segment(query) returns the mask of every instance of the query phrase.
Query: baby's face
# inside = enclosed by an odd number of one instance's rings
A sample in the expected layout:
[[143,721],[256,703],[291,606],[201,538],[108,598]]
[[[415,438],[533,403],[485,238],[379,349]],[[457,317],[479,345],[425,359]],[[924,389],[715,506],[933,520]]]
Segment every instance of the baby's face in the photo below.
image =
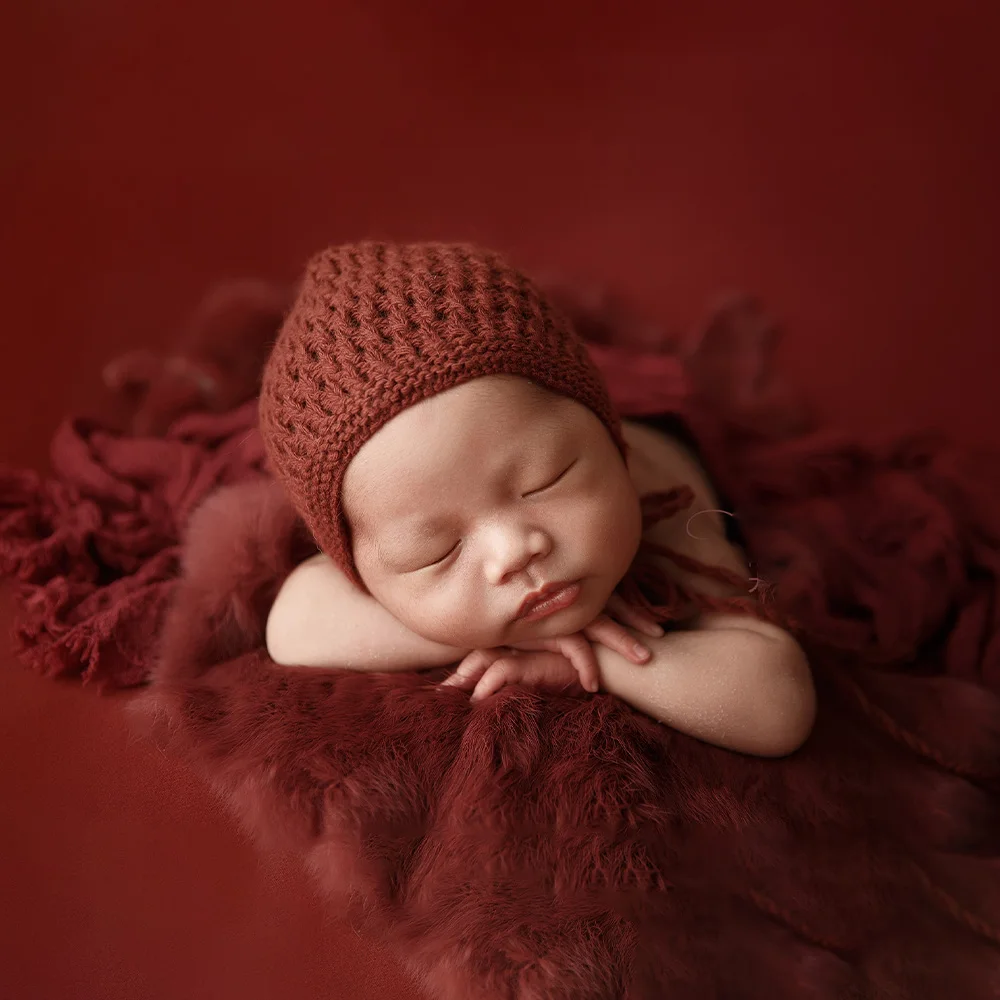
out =
[[[483,648],[577,632],[597,616],[636,555],[641,535],[641,506],[624,461],[603,423],[587,407],[512,376],[489,376],[470,381],[402,411],[365,443],[346,471],[341,497],[351,531],[355,562],[369,592],[412,631],[434,641],[458,647]],[[518,616],[523,601],[530,593],[555,582],[579,583],[579,595],[571,605],[534,621]]]

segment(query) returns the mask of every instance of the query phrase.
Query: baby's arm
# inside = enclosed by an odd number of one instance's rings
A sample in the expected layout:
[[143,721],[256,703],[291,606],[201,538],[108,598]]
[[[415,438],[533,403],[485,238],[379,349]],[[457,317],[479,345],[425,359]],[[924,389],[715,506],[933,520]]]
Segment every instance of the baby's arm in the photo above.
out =
[[[815,714],[815,694],[805,654],[788,632],[744,615],[703,614],[694,628],[678,630],[660,638],[643,638],[653,652],[651,661],[639,667],[610,646],[593,645],[601,687],[656,719],[707,742],[749,754],[770,757],[787,755],[797,749],[811,732]],[[509,684],[524,684],[562,691],[579,690],[579,673],[566,652],[513,650],[476,651],[442,685],[471,689],[473,703],[490,696]]]
[[[702,613],[685,628],[672,631],[662,638],[645,640],[654,654],[649,663],[639,669],[611,649],[595,647],[602,688],[658,720],[715,745],[760,756],[784,756],[798,749],[812,731],[816,710],[815,693],[807,656],[789,632],[744,613]],[[705,534],[688,533],[685,514],[649,534],[675,551],[706,564],[724,567],[738,574],[748,575],[744,554],[726,540],[721,520],[707,512],[693,523]],[[677,568],[664,558],[661,567],[690,588],[718,597],[748,596],[749,587],[741,588]],[[697,509],[711,510],[705,500]]]
[[[652,661],[638,670],[611,649],[595,647],[602,687],[655,718],[689,734],[723,747],[764,756],[781,756],[796,750],[811,732],[816,710],[813,682],[805,653],[789,633],[746,614],[701,613],[686,629],[673,631],[660,639],[646,640],[653,652]],[[647,463],[648,489],[667,489],[679,482],[690,486],[695,495],[691,508],[650,527],[643,537],[706,565],[725,568],[748,582],[740,587],[682,569],[665,557],[658,557],[662,571],[687,587],[717,597],[750,595],[746,554],[727,540],[718,499],[704,471],[693,456],[672,442],[649,452],[662,466]]]
[[787,632],[743,615],[705,614],[698,619],[697,628],[672,631],[660,639],[645,639],[653,652],[651,661],[639,668],[611,649],[595,646],[603,688],[656,719],[686,733],[716,745],[759,756],[775,757],[790,754],[804,742],[813,727],[816,709],[815,695],[809,667],[801,647]]
[[266,627],[266,642],[269,655],[279,665],[342,668],[366,671],[397,671],[438,667],[461,660],[469,651],[435,643],[410,631],[373,598],[356,587],[327,556],[319,554],[299,565],[284,582],[270,611]]

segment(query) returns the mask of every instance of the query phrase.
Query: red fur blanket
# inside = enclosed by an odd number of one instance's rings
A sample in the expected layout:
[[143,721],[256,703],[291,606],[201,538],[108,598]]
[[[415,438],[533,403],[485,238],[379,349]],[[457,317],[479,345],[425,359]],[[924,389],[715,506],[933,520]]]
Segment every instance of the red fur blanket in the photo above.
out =
[[658,724],[611,696],[551,697],[514,687],[472,708],[465,693],[433,686],[443,671],[389,675],[277,668],[262,648],[263,619],[282,578],[313,546],[264,466],[252,402],[224,414],[190,413],[157,437],[133,437],[81,420],[66,422],[54,440],[52,478],[16,471],[0,475],[0,569],[20,580],[18,640],[24,659],[47,673],[76,673],[98,684],[147,686],[134,703],[135,721],[167,751],[187,759],[259,842],[298,849],[339,911],[389,942],[435,997],[462,998],[875,998],[995,997],[1000,989],[1000,602],[1000,519],[982,469],[969,476],[956,452],[928,438],[861,443],[819,429],[771,372],[772,328],[746,304],[724,310],[690,342],[640,350],[594,316],[579,316],[623,413],[679,411],[695,431],[711,474],[734,505],[768,598],[799,623],[816,677],[821,707],[815,732],[803,749],[786,760],[759,760],[705,745]]

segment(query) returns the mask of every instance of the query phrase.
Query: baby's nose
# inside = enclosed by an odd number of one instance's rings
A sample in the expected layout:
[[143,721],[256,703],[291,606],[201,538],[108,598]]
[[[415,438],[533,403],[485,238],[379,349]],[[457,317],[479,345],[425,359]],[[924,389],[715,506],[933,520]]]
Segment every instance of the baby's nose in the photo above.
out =
[[492,583],[498,584],[523,571],[536,559],[548,555],[552,548],[552,540],[548,533],[537,528],[514,530],[508,529],[496,533],[488,567],[488,575]]

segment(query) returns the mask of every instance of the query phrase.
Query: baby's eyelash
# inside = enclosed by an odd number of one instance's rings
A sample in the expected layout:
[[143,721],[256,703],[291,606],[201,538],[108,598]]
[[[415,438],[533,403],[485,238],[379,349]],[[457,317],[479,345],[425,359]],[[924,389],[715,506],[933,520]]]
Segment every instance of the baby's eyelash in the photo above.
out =
[[521,496],[528,497],[540,493],[559,482],[573,467],[577,461],[575,458],[566,468],[553,479],[544,485],[528,492]]
[[459,541],[440,557],[432,562],[428,563],[424,568],[430,568],[438,565],[444,562],[460,545],[460,541]]

